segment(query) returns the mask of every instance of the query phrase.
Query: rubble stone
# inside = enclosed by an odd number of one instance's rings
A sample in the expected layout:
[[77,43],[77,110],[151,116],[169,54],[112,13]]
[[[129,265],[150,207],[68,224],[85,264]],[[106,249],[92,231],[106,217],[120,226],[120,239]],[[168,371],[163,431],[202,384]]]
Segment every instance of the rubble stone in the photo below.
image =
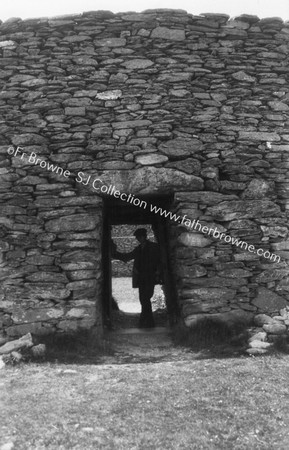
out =
[[[0,104],[3,120],[0,125],[0,280],[0,345],[8,345],[2,339],[13,339],[29,332],[41,336],[51,333],[70,333],[92,328],[100,337],[103,326],[102,304],[103,298],[105,215],[112,193],[100,191],[114,187],[114,191],[148,203],[142,207],[123,201],[124,210],[135,211],[135,222],[154,221],[161,215],[166,222],[165,244],[171,271],[166,277],[174,283],[175,300],[184,322],[189,326],[205,315],[215,315],[229,321],[238,314],[251,318],[255,314],[257,323],[287,333],[289,292],[289,199],[288,164],[289,136],[286,126],[288,119],[288,25],[279,19],[242,15],[233,20],[224,14],[204,14],[197,16],[178,10],[159,9],[136,13],[91,12],[59,18],[23,21],[15,18],[0,25]],[[148,211],[154,200],[164,206],[165,211]],[[253,348],[249,351],[266,352],[264,348]]]

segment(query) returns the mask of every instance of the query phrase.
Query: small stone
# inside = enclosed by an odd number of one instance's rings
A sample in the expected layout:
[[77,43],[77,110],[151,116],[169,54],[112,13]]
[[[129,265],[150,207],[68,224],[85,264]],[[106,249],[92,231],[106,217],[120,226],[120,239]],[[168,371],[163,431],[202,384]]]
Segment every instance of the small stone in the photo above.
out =
[[164,155],[161,155],[156,153],[152,153],[148,155],[137,155],[135,158],[135,162],[142,165],[151,165],[163,163],[168,161],[168,157]]
[[188,90],[184,89],[172,89],[169,91],[170,95],[171,95],[175,97],[179,97],[181,98],[186,96],[190,94],[190,92]]
[[246,354],[247,352],[248,354],[253,356],[262,355],[268,353],[268,350],[267,349],[259,348],[250,348],[246,350]]
[[32,347],[31,350],[33,356],[37,359],[41,359],[45,356],[46,352],[46,345],[44,344],[39,344],[37,345]]
[[170,140],[165,142],[159,146],[159,150],[171,159],[179,159],[180,157],[189,156],[192,154],[199,152],[204,148],[202,142],[197,139],[189,139],[175,138],[177,139]]
[[77,308],[73,308],[67,312],[66,317],[68,318],[72,318],[76,319],[83,318],[88,315],[88,312],[84,309]]
[[108,38],[106,39],[97,39],[94,41],[95,45],[103,47],[124,47],[126,44],[126,39],[122,38]]
[[278,321],[286,323],[285,322],[285,318],[281,316],[274,316],[271,318],[275,321]]
[[8,342],[1,347],[0,348],[0,355],[3,354],[7,354],[18,350],[22,348],[32,347],[33,345],[32,337],[30,333],[29,333],[17,340]]
[[[3,359],[3,356],[0,356],[0,370],[5,368],[5,363]],[[2,448],[1,446],[0,450]]]
[[23,358],[22,354],[16,351],[12,351],[14,352],[10,352],[12,353],[10,354],[14,364],[20,363]]
[[255,179],[250,182],[248,186],[244,191],[241,196],[242,199],[258,199],[265,198],[272,189],[272,187],[269,183],[264,180]]
[[268,103],[271,108],[275,111],[288,111],[289,109],[289,105],[286,104],[282,102],[274,101],[272,101]]
[[93,217],[86,214],[72,214],[74,215],[60,217],[60,218],[47,221],[45,227],[47,231],[52,232],[79,231],[85,231],[94,229],[96,225],[96,221]]
[[254,317],[254,323],[258,326],[263,326],[265,324],[269,324],[273,322],[273,319],[269,316],[265,314],[259,314]]
[[101,100],[114,100],[120,98],[122,95],[122,91],[120,90],[110,90],[112,91],[107,91],[101,92],[97,94],[96,93],[96,98],[100,99]]
[[209,239],[205,238],[202,234],[194,233],[182,233],[178,238],[178,242],[186,246],[191,247],[204,247],[211,244],[213,242]]
[[151,38],[167,39],[170,40],[181,41],[185,39],[185,31],[183,30],[174,29],[163,27],[158,27],[153,30],[151,34]]
[[92,39],[88,36],[86,36],[80,35],[82,36],[76,35],[74,36],[67,36],[63,39],[67,42],[72,43],[87,41]]
[[42,145],[47,143],[47,139],[44,137],[38,134],[30,133],[26,133],[24,134],[18,134],[12,137],[11,141],[15,146],[19,146],[36,145]]
[[0,450],[12,450],[14,448],[14,444],[13,442],[9,442],[5,444],[3,444],[0,448]]
[[251,141],[251,140],[256,141],[270,141],[268,142],[275,141],[280,141],[280,137],[277,133],[271,132],[266,132],[246,131],[240,131],[239,134],[240,139],[245,139]]
[[15,42],[11,40],[6,40],[8,41],[1,41],[0,44],[0,48],[12,48],[16,46],[17,45],[16,42]]
[[151,66],[154,64],[153,61],[146,59],[134,59],[125,62],[121,64],[126,67],[126,69],[132,70],[137,69],[146,69],[146,68]]
[[251,348],[266,349],[271,347],[272,345],[271,343],[262,341],[260,340],[252,340],[254,341],[250,341],[249,346]]
[[283,334],[287,332],[287,326],[279,322],[273,322],[268,324],[268,323],[263,325],[263,328],[267,333],[279,335]]
[[115,129],[123,129],[139,127],[146,127],[153,124],[152,123],[150,120],[134,120],[132,121],[114,122],[112,123],[112,127]]
[[65,115],[72,116],[85,116],[85,107],[66,107],[65,110]]
[[255,333],[249,340],[249,342],[258,341],[265,341],[267,336],[267,333],[263,331],[262,331]]
[[239,81],[254,82],[256,81],[256,78],[248,75],[244,72],[242,71],[240,71],[233,74],[232,75],[233,78]]

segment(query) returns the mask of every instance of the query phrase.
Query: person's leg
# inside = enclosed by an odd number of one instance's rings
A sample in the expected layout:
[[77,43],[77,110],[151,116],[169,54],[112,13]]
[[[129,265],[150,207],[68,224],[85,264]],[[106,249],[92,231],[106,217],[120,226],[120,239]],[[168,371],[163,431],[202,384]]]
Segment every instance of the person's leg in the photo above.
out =
[[149,289],[145,286],[139,288],[139,297],[142,308],[142,311],[140,317],[139,326],[142,327],[153,327],[155,326],[154,322],[154,319],[152,311],[151,298],[153,294],[153,288]]

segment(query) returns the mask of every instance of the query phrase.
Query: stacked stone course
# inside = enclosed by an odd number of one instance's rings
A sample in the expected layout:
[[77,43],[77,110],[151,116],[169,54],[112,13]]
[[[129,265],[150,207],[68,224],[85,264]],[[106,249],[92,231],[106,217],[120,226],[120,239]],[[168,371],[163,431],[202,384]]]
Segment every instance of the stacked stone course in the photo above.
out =
[[[136,195],[175,194],[172,210],[252,244],[280,255],[281,263],[270,261],[172,222],[170,226],[170,253],[182,316],[188,326],[203,314],[225,314],[241,310],[248,314],[266,313],[275,314],[289,303],[288,259],[289,163],[289,90],[288,85],[289,25],[278,18],[261,19],[245,15],[232,19],[224,14],[191,15],[181,10],[148,10],[142,13],[114,13],[101,11],[50,19],[10,20],[0,25],[0,139],[0,191],[1,259],[0,324],[4,340],[27,333],[42,334],[90,328],[102,329],[101,300],[101,283],[102,199],[91,186],[75,182],[78,172],[98,178],[122,191]],[[35,153],[42,159],[71,172],[67,178],[7,153],[9,146],[20,146],[26,154]]]

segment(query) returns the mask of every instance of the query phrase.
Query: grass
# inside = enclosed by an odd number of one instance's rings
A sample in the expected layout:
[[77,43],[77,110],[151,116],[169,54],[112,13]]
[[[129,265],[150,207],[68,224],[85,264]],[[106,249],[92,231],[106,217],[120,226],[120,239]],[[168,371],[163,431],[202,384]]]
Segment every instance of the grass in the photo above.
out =
[[9,367],[1,372],[0,445],[13,441],[15,450],[69,449],[114,449],[119,450],[154,449],[229,449],[287,449],[289,440],[288,379],[288,357],[268,356],[270,357],[195,360],[146,364],[118,365],[69,365],[45,363]]

